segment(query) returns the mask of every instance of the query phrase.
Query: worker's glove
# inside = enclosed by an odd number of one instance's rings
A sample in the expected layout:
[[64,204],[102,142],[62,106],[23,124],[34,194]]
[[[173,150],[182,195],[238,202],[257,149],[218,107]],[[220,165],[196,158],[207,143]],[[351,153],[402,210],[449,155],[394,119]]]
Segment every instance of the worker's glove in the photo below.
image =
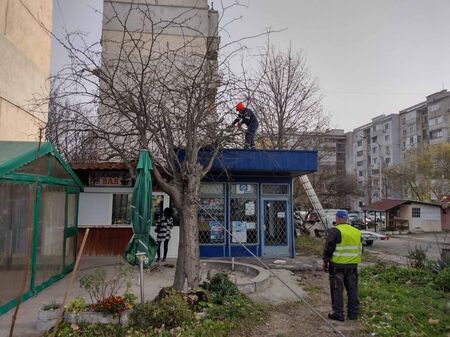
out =
[[323,260],[322,267],[322,268],[324,272],[328,272],[328,262],[324,261]]

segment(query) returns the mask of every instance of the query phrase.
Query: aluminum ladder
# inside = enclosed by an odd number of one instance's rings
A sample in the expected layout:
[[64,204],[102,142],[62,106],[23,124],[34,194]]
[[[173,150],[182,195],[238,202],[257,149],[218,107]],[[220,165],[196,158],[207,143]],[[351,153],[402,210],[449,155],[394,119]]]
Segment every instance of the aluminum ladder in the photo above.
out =
[[320,200],[319,200],[315,191],[307,175],[306,174],[301,176],[300,175],[299,179],[308,197],[322,224],[325,230],[327,230],[331,227],[322,206]]

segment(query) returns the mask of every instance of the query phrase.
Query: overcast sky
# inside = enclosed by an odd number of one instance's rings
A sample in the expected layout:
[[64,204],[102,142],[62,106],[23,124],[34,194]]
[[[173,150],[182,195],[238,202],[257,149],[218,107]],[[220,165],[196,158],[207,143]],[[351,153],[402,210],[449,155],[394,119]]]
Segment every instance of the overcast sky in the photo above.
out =
[[[244,2],[249,5],[227,13],[230,18],[242,16],[241,20],[229,28],[230,37],[222,36],[224,40],[256,34],[270,28],[283,31],[273,35],[271,41],[279,48],[287,48],[291,42],[293,47],[306,53],[310,71],[317,79],[324,98],[323,107],[333,116],[331,125],[348,131],[368,122],[376,115],[393,113],[424,100],[425,96],[450,86],[450,0],[250,0]],[[53,31],[59,36],[64,35],[64,26],[67,31],[81,30],[89,33],[92,40],[100,39],[101,15],[95,12],[91,7],[102,11],[102,0],[54,0],[54,12]],[[52,72],[65,62],[64,52],[54,43],[53,49]],[[248,48],[254,48],[262,44],[261,40],[248,41]],[[220,1],[216,1],[215,8],[218,9]]]

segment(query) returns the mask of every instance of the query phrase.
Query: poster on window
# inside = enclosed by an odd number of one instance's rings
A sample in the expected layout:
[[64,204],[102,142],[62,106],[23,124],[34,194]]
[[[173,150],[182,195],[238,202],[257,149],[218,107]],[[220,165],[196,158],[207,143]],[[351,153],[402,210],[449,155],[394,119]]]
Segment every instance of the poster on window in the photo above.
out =
[[241,221],[232,221],[232,242],[237,243],[241,242],[242,243],[246,243],[247,241],[247,227],[245,222]]
[[255,215],[255,202],[247,202],[245,205],[245,215],[247,216],[251,216]]
[[223,231],[223,222],[219,221],[209,221],[208,224],[210,240],[211,243],[218,242],[223,242],[223,236],[224,238]]
[[254,185],[248,184],[237,184],[236,187],[236,194],[254,194]]

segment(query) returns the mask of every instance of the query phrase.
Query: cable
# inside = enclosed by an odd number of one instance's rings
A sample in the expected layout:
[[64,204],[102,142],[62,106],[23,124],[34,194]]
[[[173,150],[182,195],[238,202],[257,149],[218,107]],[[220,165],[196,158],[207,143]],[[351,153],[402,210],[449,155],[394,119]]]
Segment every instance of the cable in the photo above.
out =
[[[318,316],[322,321],[332,329],[332,331],[342,337],[347,337],[341,332],[332,324],[318,311],[307,301],[303,298],[293,289],[284,281],[265,263],[249,249],[238,239],[238,243],[267,270],[285,286],[289,290],[312,312]],[[207,214],[209,215],[212,220],[218,223],[222,223],[214,216],[197,201],[195,201],[198,206]],[[220,227],[222,227],[225,232],[229,235],[232,233],[226,228],[224,224]]]

